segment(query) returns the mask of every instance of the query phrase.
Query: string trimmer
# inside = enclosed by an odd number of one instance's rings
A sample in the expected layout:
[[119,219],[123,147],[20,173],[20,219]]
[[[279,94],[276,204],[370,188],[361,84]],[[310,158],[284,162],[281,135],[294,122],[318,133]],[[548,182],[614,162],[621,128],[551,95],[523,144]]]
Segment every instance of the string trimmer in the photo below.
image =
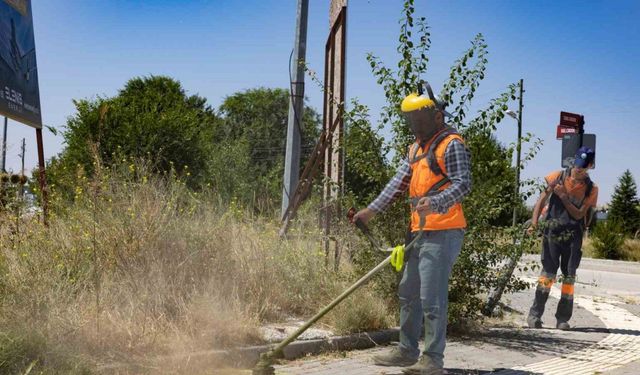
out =
[[[404,253],[409,250],[422,234],[422,230],[408,246],[400,246],[393,248],[391,254],[346,290],[318,312],[303,325],[268,352],[261,354],[260,359],[252,371],[252,375],[271,375],[276,374],[272,364],[275,359],[283,357],[283,349],[297,338],[315,323],[356,290],[367,282],[377,273],[385,267],[388,262],[393,261],[392,264],[398,272],[402,268]],[[364,222],[358,219],[354,223],[357,228],[361,230],[372,246],[376,249],[385,251],[379,245]],[[348,216],[351,222],[356,210],[352,207],[349,211]]]

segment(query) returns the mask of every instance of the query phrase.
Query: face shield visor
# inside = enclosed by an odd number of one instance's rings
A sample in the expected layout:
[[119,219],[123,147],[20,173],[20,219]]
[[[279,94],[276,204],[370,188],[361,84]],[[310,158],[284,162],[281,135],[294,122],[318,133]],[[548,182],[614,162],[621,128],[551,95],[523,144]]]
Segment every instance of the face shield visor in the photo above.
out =
[[435,117],[437,111],[435,108],[423,107],[423,108],[414,110],[409,112],[404,112],[404,117],[407,124],[416,138],[425,141],[431,138],[438,128]]
[[439,111],[445,117],[452,117],[445,110],[445,104],[436,98],[428,82],[422,81],[418,87],[418,93],[412,93],[403,100],[401,107],[403,113],[407,124],[416,138],[425,141],[431,138],[435,133],[439,126],[438,121],[436,121],[436,115]]

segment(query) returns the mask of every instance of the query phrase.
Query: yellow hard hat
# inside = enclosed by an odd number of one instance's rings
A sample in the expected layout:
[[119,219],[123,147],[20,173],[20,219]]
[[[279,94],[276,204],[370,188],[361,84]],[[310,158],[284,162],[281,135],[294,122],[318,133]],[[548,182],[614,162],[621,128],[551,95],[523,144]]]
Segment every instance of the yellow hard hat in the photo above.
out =
[[433,100],[426,97],[422,95],[418,95],[417,93],[411,93],[402,100],[401,107],[401,112],[409,112],[425,108],[434,109],[436,108],[436,104]]

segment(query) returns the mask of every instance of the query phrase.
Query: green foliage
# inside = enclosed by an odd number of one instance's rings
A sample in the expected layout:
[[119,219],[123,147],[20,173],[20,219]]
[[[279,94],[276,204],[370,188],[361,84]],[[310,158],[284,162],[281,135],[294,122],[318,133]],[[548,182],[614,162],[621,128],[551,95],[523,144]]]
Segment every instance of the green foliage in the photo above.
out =
[[[282,192],[282,181],[287,133],[288,110],[290,98],[288,90],[280,89],[258,88],[236,93],[225,98],[219,110],[222,120],[216,129],[214,139],[217,147],[212,166],[214,184],[229,198],[236,198],[249,205],[255,206],[261,212],[271,212],[278,208]],[[301,171],[319,136],[320,117],[314,109],[305,107],[301,120]]]
[[178,81],[161,75],[130,79],[116,97],[75,100],[76,114],[69,118],[62,135],[67,146],[61,154],[49,162],[48,179],[52,185],[65,188],[68,196],[72,195],[71,183],[79,173],[92,175],[96,160],[108,165],[117,160],[128,158],[153,160],[153,170],[166,173],[175,169],[185,176],[190,186],[195,187],[206,181],[209,157],[214,149],[212,141],[217,119],[212,109],[206,105],[206,100],[196,95],[188,96]]
[[485,78],[486,65],[488,62],[486,55],[488,54],[487,47],[482,34],[478,34],[472,42],[472,46],[458,59],[450,69],[449,80],[444,84],[441,96],[442,100],[449,105],[457,101],[455,109],[451,112],[453,116],[451,123],[455,126],[464,126],[463,121],[466,115],[465,111],[468,105],[473,98],[481,80]]
[[[179,82],[167,77],[153,76],[131,79],[115,97],[75,101],[76,114],[69,119],[63,135],[67,146],[62,153],[49,161],[47,176],[51,187],[60,196],[70,201],[74,198],[73,182],[84,176],[93,176],[96,162],[108,165],[124,160],[153,160],[152,169],[158,173],[176,173],[184,178],[189,187],[197,190],[211,185],[218,190],[223,200],[237,199],[245,206],[255,207],[259,212],[272,212],[279,204],[282,182],[289,99],[288,90],[259,88],[233,94],[225,99],[217,116],[202,97],[187,95]],[[306,108],[302,120],[302,166],[315,143],[320,123],[319,116],[312,108]]]
[[626,170],[620,178],[612,196],[608,219],[618,222],[621,226],[622,232],[626,235],[634,235],[640,228],[640,210],[637,209],[640,202],[638,198],[636,184],[630,171]]
[[414,139],[400,112],[400,103],[405,96],[412,92],[416,92],[418,85],[427,69],[428,61],[427,52],[431,44],[429,28],[425,17],[421,17],[416,20],[414,16],[415,9],[413,0],[406,0],[403,6],[403,14],[400,20],[400,32],[397,51],[400,58],[397,64],[397,72],[385,66],[381,59],[370,53],[366,56],[378,84],[382,86],[385,92],[387,103],[382,109],[380,117],[382,126],[391,125],[394,136],[388,148],[395,152],[394,161],[395,166],[404,157],[407,145],[411,144]]
[[[227,142],[234,142],[240,140],[246,141],[250,151],[251,163],[255,165],[254,172],[263,175],[275,167],[283,158],[286,145],[288,113],[290,99],[288,90],[280,89],[258,88],[236,93],[225,98],[219,109],[223,121],[216,130],[216,143]],[[300,119],[301,144],[303,160],[307,158],[319,135],[320,115],[312,108],[306,106]],[[300,115],[300,114],[296,114],[296,121]]]
[[390,178],[390,169],[384,156],[384,139],[371,126],[367,107],[353,100],[348,114],[345,119],[345,140],[344,145],[346,162],[345,167],[345,189],[355,197],[355,204],[359,207],[365,206],[374,199]]
[[620,259],[622,246],[624,245],[624,227],[615,220],[609,219],[608,220],[599,222],[596,224],[591,234],[593,248],[595,257],[606,259]]

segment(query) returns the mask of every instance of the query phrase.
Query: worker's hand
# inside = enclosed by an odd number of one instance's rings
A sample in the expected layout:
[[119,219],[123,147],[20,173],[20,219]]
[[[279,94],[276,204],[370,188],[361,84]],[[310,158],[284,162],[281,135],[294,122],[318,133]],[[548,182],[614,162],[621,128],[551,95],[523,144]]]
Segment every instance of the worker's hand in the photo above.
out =
[[563,199],[563,200],[567,198],[567,192],[566,188],[562,185],[558,184],[559,185],[555,185],[554,189],[554,193],[561,199]]
[[526,229],[526,233],[529,235],[533,235],[537,229],[537,223],[533,223]]
[[368,224],[369,220],[375,216],[376,212],[368,208],[364,208],[357,212],[353,217],[351,221],[354,223],[359,219],[360,220],[366,225]]
[[428,197],[424,197],[419,200],[419,201],[416,207],[416,210],[420,216],[423,216],[428,214],[432,212],[432,209],[430,205],[430,201]]

